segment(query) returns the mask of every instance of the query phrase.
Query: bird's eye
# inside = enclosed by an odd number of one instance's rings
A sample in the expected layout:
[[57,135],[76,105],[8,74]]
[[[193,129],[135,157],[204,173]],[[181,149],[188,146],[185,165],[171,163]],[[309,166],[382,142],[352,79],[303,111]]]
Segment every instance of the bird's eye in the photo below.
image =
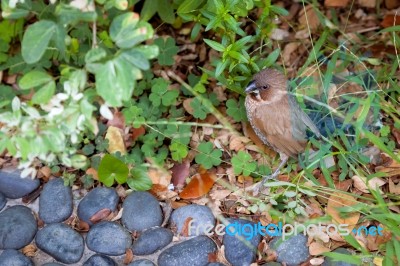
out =
[[263,89],[268,89],[270,87],[267,83],[267,85],[263,85],[262,88]]

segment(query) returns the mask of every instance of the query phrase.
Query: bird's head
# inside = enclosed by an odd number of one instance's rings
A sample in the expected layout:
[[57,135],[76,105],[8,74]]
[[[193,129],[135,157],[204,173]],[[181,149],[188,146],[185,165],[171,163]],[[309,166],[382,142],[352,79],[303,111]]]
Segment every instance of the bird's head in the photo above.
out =
[[275,100],[282,95],[287,93],[287,80],[285,76],[280,72],[274,69],[267,68],[254,75],[253,79],[245,89],[245,93],[255,101],[270,101]]

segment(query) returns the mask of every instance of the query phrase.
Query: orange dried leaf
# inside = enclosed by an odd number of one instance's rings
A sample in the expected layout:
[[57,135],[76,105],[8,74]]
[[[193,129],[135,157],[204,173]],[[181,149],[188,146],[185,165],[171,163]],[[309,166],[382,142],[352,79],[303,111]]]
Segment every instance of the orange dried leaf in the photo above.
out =
[[211,173],[204,173],[202,174],[198,174],[194,175],[192,179],[188,185],[182,191],[179,196],[183,199],[193,199],[198,198],[208,193],[214,184],[216,179],[216,175]]
[[395,195],[400,195],[400,183],[396,185],[394,183],[390,178],[389,180],[389,189],[390,193],[397,194]]
[[87,176],[88,175],[90,175],[94,178],[92,179],[98,180],[98,174],[96,169],[92,168],[88,168],[86,171]]
[[146,127],[142,126],[138,128],[132,128],[132,132],[131,137],[133,141],[136,141],[138,137],[139,137],[145,134],[146,133],[145,128]]
[[333,222],[339,224],[348,224],[348,228],[350,231],[354,228],[358,221],[360,217],[360,213],[356,211],[350,213],[346,213],[342,215],[339,209],[343,207],[350,207],[355,205],[358,203],[355,198],[347,194],[339,192],[334,192],[330,197],[328,201],[326,212],[327,214],[331,215]]
[[331,250],[320,243],[318,242],[312,242],[309,247],[309,251],[312,256],[320,255],[325,252],[329,252]]
[[125,257],[123,262],[125,266],[127,264],[128,264],[132,262],[134,258],[134,255],[132,249],[128,248],[129,249],[126,249]]
[[393,26],[400,25],[400,16],[398,16],[391,14],[386,14],[384,18],[382,22],[381,21],[381,26],[385,28],[391,27]]

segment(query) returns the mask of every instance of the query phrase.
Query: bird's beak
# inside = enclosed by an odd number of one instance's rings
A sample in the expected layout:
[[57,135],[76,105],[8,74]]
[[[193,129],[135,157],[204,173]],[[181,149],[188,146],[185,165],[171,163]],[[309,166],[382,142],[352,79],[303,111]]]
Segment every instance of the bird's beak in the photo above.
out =
[[247,94],[252,92],[257,89],[256,84],[255,86],[255,81],[253,81],[255,80],[251,81],[248,85],[245,90],[245,94],[246,92]]

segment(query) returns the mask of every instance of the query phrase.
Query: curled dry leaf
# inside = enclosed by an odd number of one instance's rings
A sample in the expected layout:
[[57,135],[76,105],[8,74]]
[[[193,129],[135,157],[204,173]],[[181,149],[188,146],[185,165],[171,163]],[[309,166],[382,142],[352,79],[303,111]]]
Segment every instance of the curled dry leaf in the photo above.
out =
[[93,223],[96,223],[100,221],[104,220],[112,213],[110,209],[106,208],[100,210],[90,217],[90,221]]
[[368,186],[372,189],[375,190],[387,183],[386,182],[380,178],[376,177],[373,178],[368,181],[368,185],[366,183],[366,178],[355,175],[351,178],[354,182],[354,186],[362,192],[365,193],[369,193],[369,191]]
[[361,6],[368,8],[372,8],[376,7],[376,0],[360,0],[358,1]]
[[138,128],[132,128],[131,131],[131,139],[132,141],[136,141],[138,137],[139,137],[145,134],[146,132],[145,128],[146,127],[142,126]]
[[172,177],[169,171],[163,170],[165,169],[155,168],[150,168],[148,171],[149,178],[151,179],[153,186],[154,187],[158,187],[158,190],[167,190],[170,183],[171,183],[171,179]]
[[381,26],[385,28],[393,26],[400,25],[400,16],[398,16],[391,14],[386,14],[384,18],[382,22],[381,21]]
[[245,144],[246,144],[251,141],[247,137],[235,135],[232,135],[229,142],[229,146],[230,150],[233,150],[237,152],[245,149]]
[[36,254],[37,248],[34,244],[30,244],[26,246],[22,249],[22,252],[25,256],[30,257],[34,257]]
[[112,154],[116,152],[120,152],[122,154],[126,154],[126,148],[124,143],[121,129],[118,128],[113,126],[110,126],[107,130],[106,136],[105,137],[109,142],[108,148],[107,149],[110,154]]
[[122,129],[126,128],[125,127],[125,121],[124,117],[122,113],[118,111],[116,111],[113,115],[111,120],[108,120],[107,125],[107,126],[111,126],[116,127]]
[[382,165],[375,167],[375,171],[377,172],[381,172],[386,173],[388,177],[394,176],[396,175],[400,175],[400,163],[399,163],[394,160],[390,158],[386,158],[389,159]]
[[396,185],[394,183],[391,178],[390,180],[389,178],[389,192],[397,195],[400,195],[400,183]]
[[315,265],[319,265],[323,264],[324,260],[323,258],[314,258],[310,260],[310,264],[314,266]]
[[332,217],[332,222],[339,224],[346,224],[348,225],[347,229],[351,231],[357,223],[360,217],[360,213],[356,211],[353,212],[343,213],[343,217],[339,209],[343,207],[350,207],[355,205],[358,203],[356,199],[350,195],[340,192],[334,192],[330,197],[327,204],[326,213]]
[[195,199],[200,197],[208,193],[214,184],[217,178],[215,174],[210,172],[207,172],[203,173],[194,175],[189,183],[183,190],[179,195],[182,199]]
[[172,182],[174,186],[178,187],[182,187],[186,182],[186,178],[189,177],[190,162],[187,160],[185,160],[181,163],[175,163],[173,167],[170,169],[172,173]]
[[282,54],[283,61],[284,61],[286,66],[288,66],[292,64],[291,55],[293,52],[297,50],[300,44],[299,42],[292,42],[290,43],[289,43],[285,46],[283,51]]
[[311,4],[310,4],[300,11],[299,18],[299,23],[305,27],[309,27],[312,30],[316,29],[320,25],[320,21],[318,17],[316,12]]
[[132,249],[128,248],[129,249],[126,249],[125,257],[123,262],[124,264],[125,265],[126,265],[132,262],[134,258],[134,255]]
[[315,255],[320,255],[325,252],[329,252],[330,250],[330,249],[326,247],[322,244],[318,242],[314,242],[310,244],[309,249],[310,255],[317,256]]

